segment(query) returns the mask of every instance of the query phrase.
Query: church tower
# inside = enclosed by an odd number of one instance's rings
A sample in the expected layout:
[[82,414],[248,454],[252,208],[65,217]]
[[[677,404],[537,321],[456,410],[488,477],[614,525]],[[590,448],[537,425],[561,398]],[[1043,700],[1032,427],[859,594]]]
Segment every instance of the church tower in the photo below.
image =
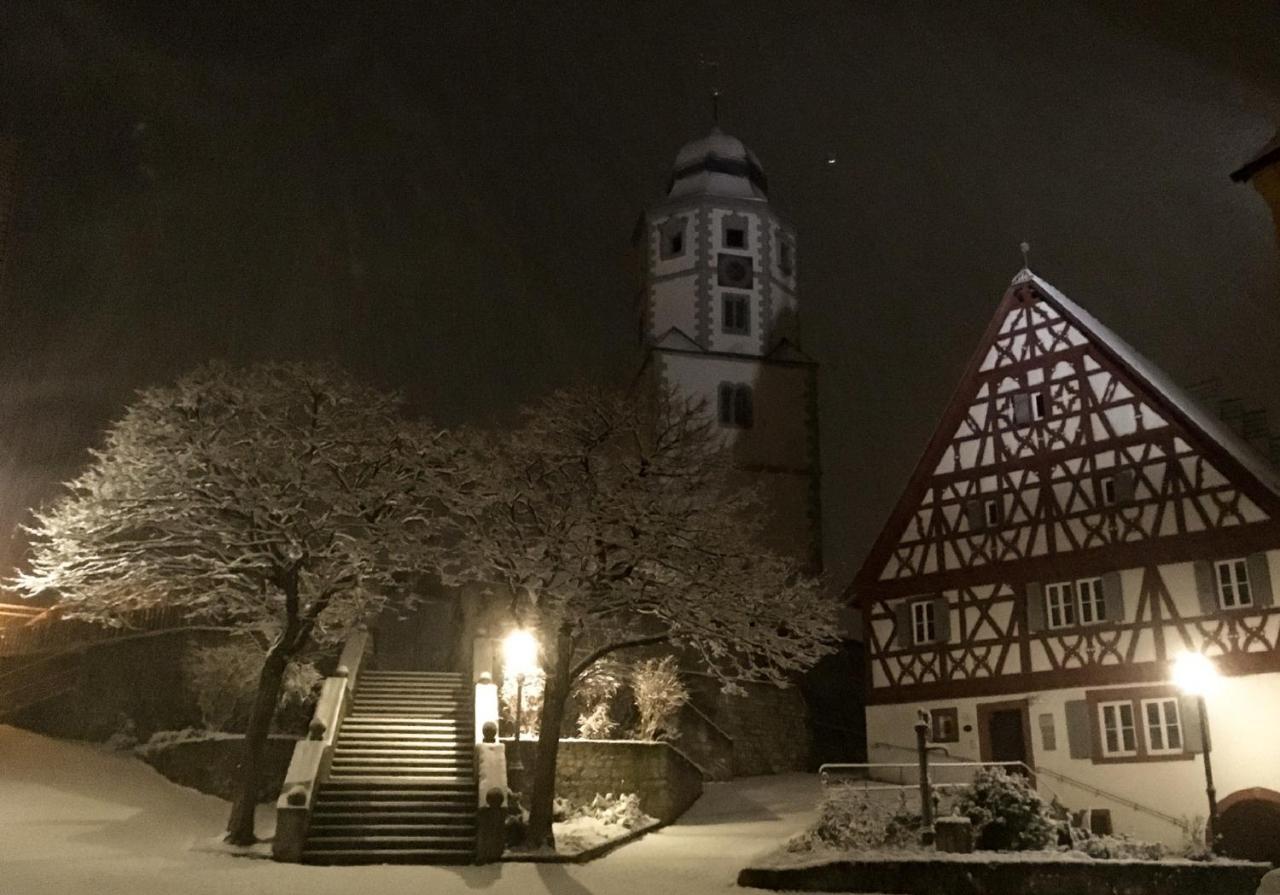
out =
[[821,568],[820,481],[816,363],[801,350],[797,294],[798,255],[795,230],[769,206],[766,175],[758,159],[741,141],[717,129],[678,150],[666,195],[644,212],[638,233],[644,255],[644,283],[640,298],[640,328],[647,372],[692,397],[703,398],[732,445],[737,466],[761,477],[774,516],[768,528],[769,546],[801,556],[814,570]]

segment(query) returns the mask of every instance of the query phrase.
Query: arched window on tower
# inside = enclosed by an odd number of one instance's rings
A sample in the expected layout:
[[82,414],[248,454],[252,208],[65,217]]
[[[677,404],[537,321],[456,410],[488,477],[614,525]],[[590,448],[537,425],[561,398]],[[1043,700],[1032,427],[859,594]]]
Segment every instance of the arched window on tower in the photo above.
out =
[[718,388],[718,417],[720,425],[741,428],[751,428],[753,424],[753,398],[751,386],[741,383],[721,382]]

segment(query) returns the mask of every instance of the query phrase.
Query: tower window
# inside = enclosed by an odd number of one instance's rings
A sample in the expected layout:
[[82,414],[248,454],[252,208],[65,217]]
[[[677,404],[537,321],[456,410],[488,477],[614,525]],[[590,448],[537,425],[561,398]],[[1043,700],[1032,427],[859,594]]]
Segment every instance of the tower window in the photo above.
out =
[[781,239],[779,243],[779,259],[778,263],[779,269],[784,276],[791,276],[794,272],[794,248],[791,243]]
[[722,329],[723,333],[746,335],[750,335],[750,308],[748,296],[739,294],[724,294],[722,298]]
[[742,428],[751,428],[753,424],[753,399],[751,387],[747,384],[722,382],[718,389],[718,419],[722,426]]
[[685,239],[686,219],[682,217],[669,220],[662,225],[659,233],[660,257],[664,260],[681,256],[685,253]]
[[741,249],[746,247],[746,232],[744,228],[736,227],[727,227],[724,232],[724,243],[727,248],[737,248]]

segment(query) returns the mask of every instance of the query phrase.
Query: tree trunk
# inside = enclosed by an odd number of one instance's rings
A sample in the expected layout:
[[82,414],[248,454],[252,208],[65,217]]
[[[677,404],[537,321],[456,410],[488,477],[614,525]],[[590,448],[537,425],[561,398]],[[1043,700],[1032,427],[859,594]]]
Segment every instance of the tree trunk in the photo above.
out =
[[248,845],[256,842],[254,816],[260,790],[263,765],[268,735],[278,702],[283,678],[289,658],[284,646],[281,642],[269,651],[260,674],[257,692],[245,736],[243,757],[240,770],[240,789],[231,811],[225,841],[237,845]]
[[530,814],[526,835],[526,846],[535,849],[545,846],[555,848],[552,820],[559,738],[570,688],[570,669],[572,658],[572,640],[564,631],[558,635],[554,667],[547,668],[542,709],[540,714],[538,742],[529,807]]

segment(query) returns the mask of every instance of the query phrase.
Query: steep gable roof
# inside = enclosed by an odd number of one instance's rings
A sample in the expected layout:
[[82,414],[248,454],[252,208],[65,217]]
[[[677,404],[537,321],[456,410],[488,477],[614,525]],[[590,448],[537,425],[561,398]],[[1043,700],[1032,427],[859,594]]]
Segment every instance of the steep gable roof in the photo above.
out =
[[[1069,552],[1107,546],[1131,547],[1138,541],[1187,531],[1183,516],[1197,515],[1196,530],[1280,519],[1280,477],[1246,442],[1184,392],[1167,375],[1079,305],[1043,279],[1023,269],[1007,289],[918,466],[850,588],[859,590],[898,578],[913,578],[1014,560],[1036,561]],[[1132,518],[1170,496],[1141,474],[1150,465],[1167,464],[1199,484],[1212,480],[1229,509],[1213,518],[1199,507],[1169,512],[1157,511],[1140,526]],[[1137,468],[1147,508],[1134,507],[1122,533],[1102,530],[1115,522],[1114,508],[1101,505],[1092,481],[1104,464]],[[1054,407],[1069,408],[1036,424],[1014,423],[1014,394],[1041,391]],[[998,498],[1002,524],[983,532],[964,512]],[[1065,503],[1080,517],[1063,522]],[[957,559],[957,543],[966,555]]]

